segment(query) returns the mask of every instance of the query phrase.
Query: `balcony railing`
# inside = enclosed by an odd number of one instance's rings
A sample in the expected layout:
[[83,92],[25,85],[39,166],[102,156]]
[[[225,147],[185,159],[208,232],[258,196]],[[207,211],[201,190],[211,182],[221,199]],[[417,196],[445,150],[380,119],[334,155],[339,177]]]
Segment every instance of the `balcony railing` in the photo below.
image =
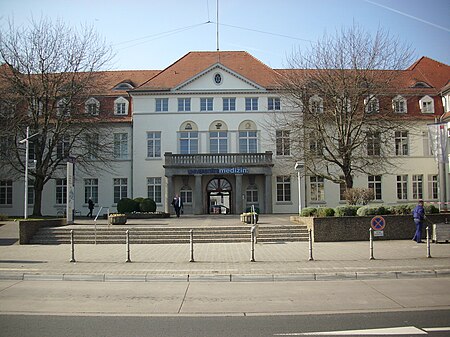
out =
[[272,157],[272,152],[268,151],[264,153],[238,153],[216,154],[174,154],[170,152],[165,152],[165,167],[217,167],[218,165],[222,167],[231,167],[244,165],[247,166],[273,166]]

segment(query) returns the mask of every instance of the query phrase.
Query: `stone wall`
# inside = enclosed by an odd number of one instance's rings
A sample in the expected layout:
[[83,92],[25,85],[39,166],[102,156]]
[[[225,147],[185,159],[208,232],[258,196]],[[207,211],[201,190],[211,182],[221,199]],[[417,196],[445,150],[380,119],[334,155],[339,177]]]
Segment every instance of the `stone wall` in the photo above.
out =
[[29,243],[34,235],[40,228],[45,227],[57,227],[66,225],[66,219],[44,219],[40,220],[19,220],[19,244],[29,244]]
[[[363,241],[369,239],[369,230],[373,216],[363,217],[297,217],[292,217],[292,221],[305,225],[310,229],[312,229],[312,233],[314,242],[352,241]],[[411,216],[407,215],[384,215],[383,217],[385,220],[384,236],[374,238],[377,240],[391,240],[412,239],[415,232],[415,225]],[[450,221],[450,214],[429,214],[424,222],[424,228],[423,237],[426,238],[425,228],[430,225],[430,232],[433,223],[441,223],[446,221]]]

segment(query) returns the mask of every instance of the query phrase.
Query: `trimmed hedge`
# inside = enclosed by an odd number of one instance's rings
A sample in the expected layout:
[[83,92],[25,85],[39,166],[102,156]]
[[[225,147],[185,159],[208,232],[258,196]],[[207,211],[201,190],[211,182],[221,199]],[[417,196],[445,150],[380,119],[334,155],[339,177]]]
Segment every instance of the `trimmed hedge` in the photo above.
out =
[[120,213],[127,214],[135,212],[155,212],[157,207],[155,201],[149,198],[138,197],[134,199],[126,198],[121,199],[117,204],[117,211]]
[[155,201],[149,198],[146,198],[141,201],[139,205],[141,213],[142,212],[155,212],[157,207]]

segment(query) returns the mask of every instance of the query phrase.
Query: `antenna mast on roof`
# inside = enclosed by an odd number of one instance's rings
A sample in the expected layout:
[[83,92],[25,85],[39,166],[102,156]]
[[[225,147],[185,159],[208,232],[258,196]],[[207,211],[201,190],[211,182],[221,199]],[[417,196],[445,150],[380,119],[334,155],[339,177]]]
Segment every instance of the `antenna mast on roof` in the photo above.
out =
[[[216,0],[216,34],[217,52],[220,52],[219,51],[219,0]],[[218,53],[218,59],[219,57],[220,59],[220,54]],[[219,62],[219,59],[218,60]]]

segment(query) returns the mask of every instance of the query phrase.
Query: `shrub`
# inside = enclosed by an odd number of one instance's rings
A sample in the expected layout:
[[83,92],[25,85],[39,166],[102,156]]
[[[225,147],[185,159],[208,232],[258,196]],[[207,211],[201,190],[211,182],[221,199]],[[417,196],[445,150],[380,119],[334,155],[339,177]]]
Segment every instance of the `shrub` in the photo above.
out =
[[424,207],[426,215],[427,214],[439,213],[439,209],[436,206],[432,205],[425,205]]
[[138,204],[135,200],[128,198],[122,198],[117,204],[117,211],[120,213],[131,213],[137,211],[139,211],[139,202]]
[[145,198],[141,197],[137,197],[137,198],[132,199],[137,202],[139,204],[143,201],[144,201]]
[[412,211],[415,206],[414,204],[399,204],[401,205],[396,205],[389,207],[391,214],[400,215],[411,215],[412,213]]
[[312,217],[317,215],[317,208],[311,207],[305,207],[307,208],[303,208],[301,212],[301,216],[308,217]]
[[142,200],[139,205],[140,207],[140,211],[143,212],[155,212],[156,210],[156,203],[153,199],[147,198],[146,199],[142,198]]
[[322,217],[327,217],[334,216],[335,214],[335,210],[333,208],[323,207],[319,207],[317,210],[317,216]]
[[339,206],[335,208],[335,215],[336,217],[349,216],[356,216],[357,214],[357,210],[361,207],[359,206],[354,206],[350,205],[352,206]]
[[384,206],[361,206],[357,211],[357,215],[360,216],[380,215],[383,215],[390,214],[390,211]]
[[8,219],[8,215],[2,214],[0,212],[0,221],[4,221]]
[[367,205],[369,201],[373,200],[374,196],[374,194],[373,189],[367,188],[348,188],[344,193],[344,197],[349,205]]

